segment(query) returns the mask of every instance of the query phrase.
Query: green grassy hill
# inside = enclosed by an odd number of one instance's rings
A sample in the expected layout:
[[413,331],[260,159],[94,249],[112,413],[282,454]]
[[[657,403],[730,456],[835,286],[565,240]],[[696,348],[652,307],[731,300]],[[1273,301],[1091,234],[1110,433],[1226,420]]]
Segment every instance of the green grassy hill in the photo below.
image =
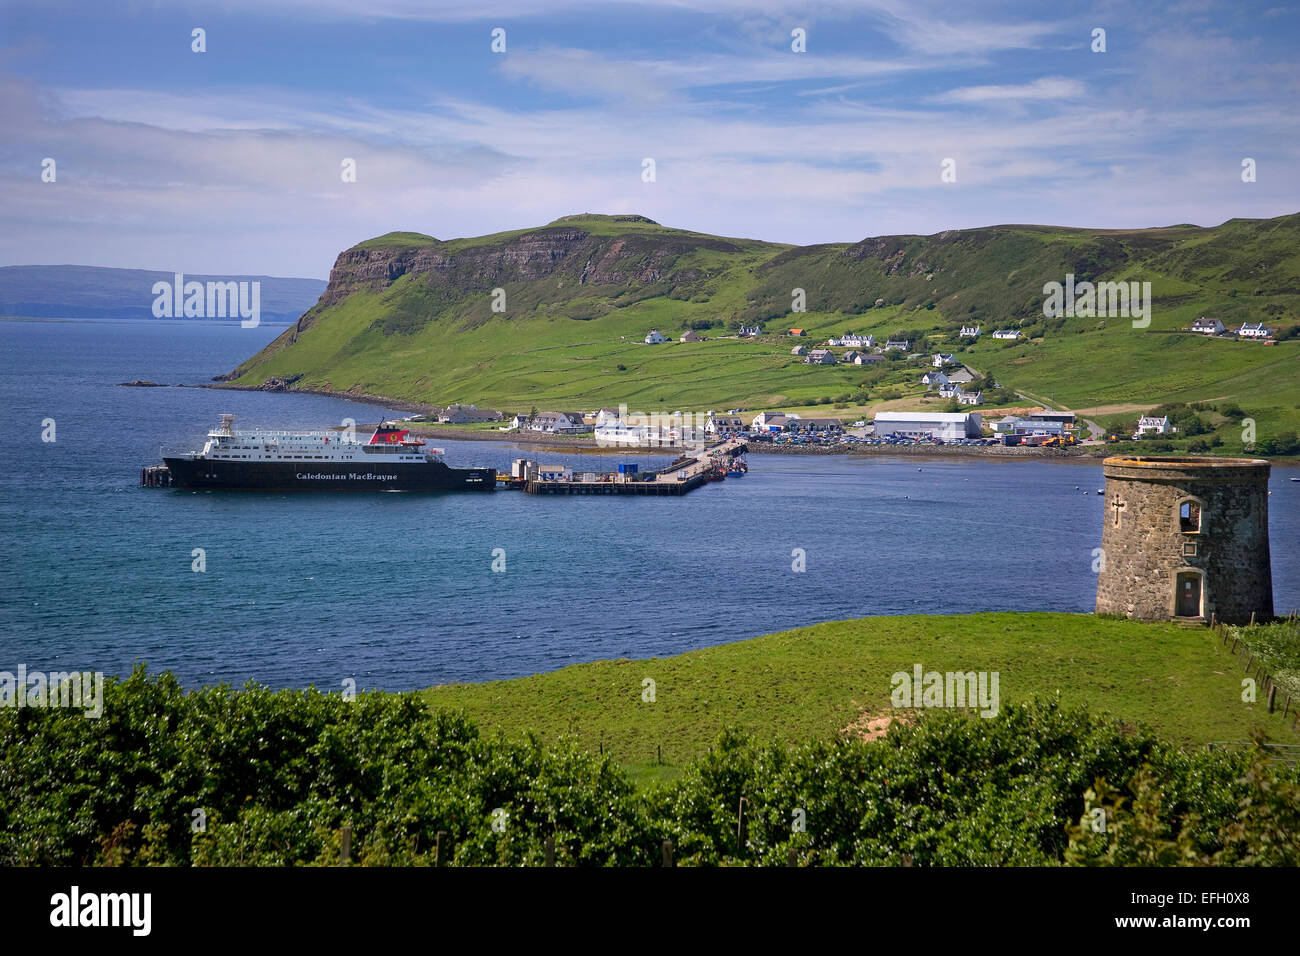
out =
[[[535,229],[444,241],[413,232],[393,233],[364,242],[339,255],[326,294],[291,329],[235,370],[236,385],[259,385],[271,378],[296,378],[295,387],[359,392],[432,403],[464,401],[508,409],[627,405],[641,411],[731,407],[762,408],[838,403],[852,416],[892,397],[920,398],[915,367],[894,362],[882,368],[809,366],[790,354],[790,327],[808,329],[807,345],[839,332],[906,333],[922,346],[950,351],[1011,387],[1110,421],[1171,401],[1233,405],[1257,421],[1260,436],[1300,426],[1300,338],[1273,345],[1206,339],[1181,332],[1197,315],[1214,315],[1230,326],[1253,320],[1292,330],[1300,313],[1300,218],[1299,214],[1268,220],[1233,220],[1211,229],[1186,225],[1140,230],[1089,230],[1020,225],[868,239],[855,244],[797,247],[670,229],[638,216],[569,216]],[[1127,318],[1043,318],[1043,285],[1069,273],[1077,279],[1152,282],[1151,327],[1136,330]],[[984,337],[970,345],[955,334],[962,325],[979,323],[986,332],[1013,325],[1026,334],[1017,344]],[[770,333],[755,341],[734,338],[738,326],[758,322]],[[1228,451],[1241,427],[1226,414],[1218,424]],[[651,328],[675,340],[659,346],[642,344]],[[791,312],[794,289],[803,289],[807,312]],[[676,342],[687,328],[700,330],[706,342]],[[505,290],[505,312],[493,312],[494,289]]]
[[[461,710],[479,726],[517,738],[531,731],[548,741],[569,735],[588,750],[604,750],[642,781],[671,778],[687,763],[701,756],[725,728],[738,728],[761,737],[793,742],[826,737],[851,726],[864,730],[872,718],[892,717],[891,675],[920,663],[926,671],[998,671],[1001,706],[1058,696],[1062,703],[1149,726],[1173,743],[1198,747],[1212,741],[1248,741],[1251,729],[1262,726],[1276,742],[1300,743],[1280,713],[1267,714],[1264,705],[1242,703],[1242,656],[1233,656],[1210,630],[1065,613],[984,613],[971,615],[880,617],[826,623],[660,659],[600,661],[515,680],[439,687],[423,694],[433,707]],[[643,701],[643,680],[655,681],[654,703]]]

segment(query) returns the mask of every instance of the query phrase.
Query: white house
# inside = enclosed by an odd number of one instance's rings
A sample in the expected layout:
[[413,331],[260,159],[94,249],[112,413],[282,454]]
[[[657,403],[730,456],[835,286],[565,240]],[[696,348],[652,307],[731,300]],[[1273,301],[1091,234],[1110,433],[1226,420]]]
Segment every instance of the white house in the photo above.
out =
[[1272,335],[1273,329],[1263,326],[1261,322],[1253,324],[1243,324],[1238,331],[1237,335],[1242,338],[1261,339],[1267,339]]
[[942,398],[958,398],[964,393],[959,384],[948,383],[941,386],[939,390],[939,396]]
[[836,364],[836,359],[833,353],[826,349],[815,349],[810,352],[805,361],[810,364],[832,365]]
[[895,350],[908,351],[910,348],[910,341],[904,340],[887,340],[886,344],[884,347],[886,351],[891,350]]
[[1226,331],[1226,328],[1220,320],[1203,316],[1196,319],[1191,326],[1190,331],[1208,335],[1219,335]]
[[946,365],[951,364],[957,364],[957,360],[952,354],[941,354],[932,355],[932,364],[934,368],[942,368]]
[[940,386],[949,384],[949,378],[943,371],[932,370],[924,375],[921,380],[921,383],[930,387]]
[[861,348],[869,348],[874,346],[874,337],[870,335],[865,336],[853,333],[849,333],[837,338],[829,340],[828,345],[835,346]]
[[755,432],[769,432],[786,430],[790,422],[799,420],[798,414],[789,414],[778,412],[762,412],[755,416],[751,423],[751,430]]
[[714,415],[709,417],[704,427],[707,435],[724,437],[745,431],[743,419],[738,416],[728,415]]
[[738,332],[738,337],[755,337],[763,333],[760,326],[741,326]]
[[1170,423],[1167,416],[1158,418],[1143,416],[1139,420],[1135,436],[1139,437],[1149,432],[1159,435],[1171,434],[1176,430]]
[[955,396],[960,404],[971,406],[977,406],[982,404],[982,391],[968,392],[961,392],[959,389],[959,393]]
[[645,344],[661,344],[669,341],[657,330],[652,330],[644,339]]
[[882,412],[874,418],[875,434],[879,436],[896,435],[914,438],[934,438],[949,440],[980,436],[982,419],[979,413]]
[[882,355],[860,355],[852,361],[854,365],[873,365],[877,362],[883,362],[888,360]]
[[965,338],[977,338],[982,334],[980,326],[978,325],[973,327],[967,327],[963,326],[960,331],[959,336]]
[[539,432],[558,434],[577,434],[593,430],[590,426],[584,425],[582,415],[575,413],[551,412],[538,413],[528,426],[529,430]]
[[862,354],[853,349],[849,349],[840,357],[843,364],[856,364],[856,361],[860,356]]
[[993,332],[993,338],[998,339],[1011,340],[1015,340],[1019,338],[1021,334],[1019,330],[1015,329],[1000,329]]

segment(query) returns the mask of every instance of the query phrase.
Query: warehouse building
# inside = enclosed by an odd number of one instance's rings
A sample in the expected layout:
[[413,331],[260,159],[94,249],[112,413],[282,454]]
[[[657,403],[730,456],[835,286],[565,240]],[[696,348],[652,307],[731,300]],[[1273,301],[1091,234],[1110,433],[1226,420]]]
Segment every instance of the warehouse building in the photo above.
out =
[[886,412],[877,415],[874,421],[876,436],[896,435],[914,438],[937,438],[945,441],[981,437],[982,415],[975,413]]

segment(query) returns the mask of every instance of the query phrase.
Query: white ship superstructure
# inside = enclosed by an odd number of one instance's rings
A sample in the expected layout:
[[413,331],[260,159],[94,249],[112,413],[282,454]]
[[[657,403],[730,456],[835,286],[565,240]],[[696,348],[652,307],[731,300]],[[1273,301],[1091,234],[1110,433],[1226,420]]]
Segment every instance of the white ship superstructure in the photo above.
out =
[[196,457],[215,460],[244,461],[412,462],[440,460],[442,449],[425,449],[423,441],[406,439],[407,432],[385,423],[378,427],[367,443],[358,442],[348,429],[314,432],[268,431],[238,432],[233,429],[234,415],[223,415],[221,424],[208,433],[206,444]]

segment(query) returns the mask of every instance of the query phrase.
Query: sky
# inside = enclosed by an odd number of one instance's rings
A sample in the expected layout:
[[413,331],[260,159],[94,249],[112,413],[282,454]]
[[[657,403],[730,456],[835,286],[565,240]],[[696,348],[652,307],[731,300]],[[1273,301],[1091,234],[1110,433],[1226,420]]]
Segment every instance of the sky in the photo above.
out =
[[[1125,229],[1300,212],[1300,5],[1198,0],[1064,4],[911,0],[849,0],[824,3],[478,0],[470,5],[416,0],[225,0],[217,3],[0,0],[0,265],[69,263],[203,273],[326,277],[339,252],[367,238],[401,229],[447,239],[531,227],[579,212],[642,214],[671,227],[804,245],[1013,222]],[[1242,181],[1246,159],[1254,160],[1254,182]]]

